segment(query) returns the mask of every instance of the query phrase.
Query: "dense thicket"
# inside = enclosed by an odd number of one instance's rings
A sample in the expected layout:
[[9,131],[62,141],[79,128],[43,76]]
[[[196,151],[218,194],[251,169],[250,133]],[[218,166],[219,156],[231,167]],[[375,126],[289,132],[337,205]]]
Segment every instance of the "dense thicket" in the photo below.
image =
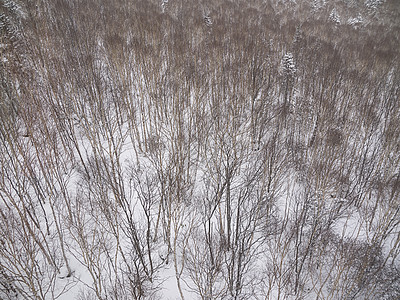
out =
[[400,296],[400,92],[399,52],[400,7],[396,0],[378,1],[298,1],[258,0],[168,1],[94,0],[0,1],[0,64],[1,68],[0,121],[0,299],[73,299],[166,299],[163,283],[172,269],[178,297],[189,299],[390,299]]

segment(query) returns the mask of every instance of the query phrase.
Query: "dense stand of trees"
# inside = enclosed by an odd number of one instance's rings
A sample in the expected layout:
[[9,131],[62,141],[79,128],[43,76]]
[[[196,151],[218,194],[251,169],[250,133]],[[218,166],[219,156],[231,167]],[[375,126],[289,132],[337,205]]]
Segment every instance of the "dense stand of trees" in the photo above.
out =
[[54,299],[72,292],[79,299],[162,299],[166,271],[172,268],[179,296],[184,299],[396,299],[400,294],[400,138],[399,5],[394,1],[277,1],[176,0],[162,1],[98,0],[3,1],[0,7],[0,299]]

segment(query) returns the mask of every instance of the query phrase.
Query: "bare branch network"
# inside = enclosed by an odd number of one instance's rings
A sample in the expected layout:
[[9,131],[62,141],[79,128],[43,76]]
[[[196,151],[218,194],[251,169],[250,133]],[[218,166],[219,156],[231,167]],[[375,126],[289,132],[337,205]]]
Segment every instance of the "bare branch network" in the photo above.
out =
[[294,299],[400,299],[400,85],[399,58],[400,7],[397,0],[312,1],[247,0],[154,0],[142,1],[120,0],[0,0],[0,299],[70,300],[75,299],[121,300],[136,299]]

